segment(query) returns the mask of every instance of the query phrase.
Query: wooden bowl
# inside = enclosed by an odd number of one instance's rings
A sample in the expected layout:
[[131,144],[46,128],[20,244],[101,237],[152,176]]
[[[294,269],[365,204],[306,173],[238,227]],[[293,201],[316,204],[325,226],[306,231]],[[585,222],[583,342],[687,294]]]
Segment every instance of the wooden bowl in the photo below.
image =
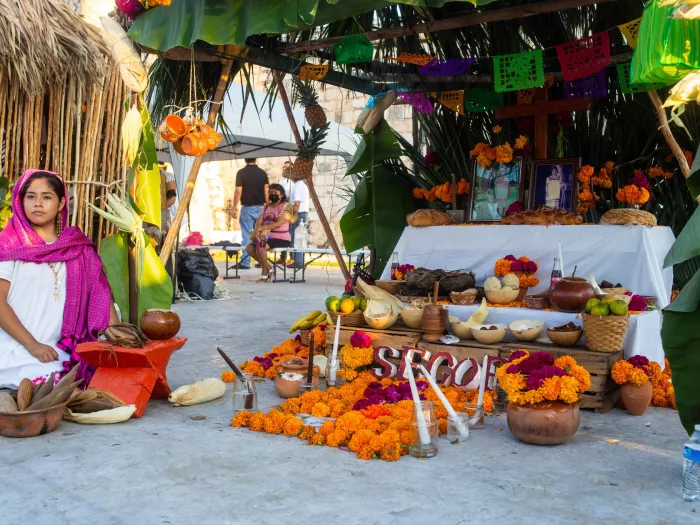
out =
[[[472,336],[479,342],[485,344],[493,344],[500,343],[505,337],[507,330],[506,324],[493,324],[477,325],[471,327]],[[492,326],[496,326],[497,330],[481,330],[481,328],[486,327],[487,328]]]
[[[528,342],[535,341],[541,334],[544,328],[544,322],[537,320],[517,320],[509,323],[509,329],[514,338],[519,341]],[[519,329],[522,327],[526,327],[523,329]]]
[[375,285],[381,289],[384,290],[392,295],[396,295],[398,291],[399,285],[405,284],[406,280],[376,280]]
[[548,328],[546,331],[548,337],[553,344],[564,347],[568,347],[575,346],[581,338],[584,330],[580,327],[578,330],[566,332],[567,331],[554,331]]
[[152,340],[167,340],[176,336],[180,329],[181,324],[178,314],[172,311],[166,310],[152,309],[144,312],[141,317],[140,322],[140,326],[141,330],[146,337]]
[[68,400],[63,403],[46,409],[11,413],[0,413],[0,436],[15,438],[24,438],[33,437],[46,434],[55,431],[62,421],[64,409],[69,402]]
[[518,296],[520,292],[520,289],[510,290],[512,289],[503,289],[499,290],[485,290],[485,294],[488,302],[494,304],[503,304],[501,305],[509,304],[515,301]]

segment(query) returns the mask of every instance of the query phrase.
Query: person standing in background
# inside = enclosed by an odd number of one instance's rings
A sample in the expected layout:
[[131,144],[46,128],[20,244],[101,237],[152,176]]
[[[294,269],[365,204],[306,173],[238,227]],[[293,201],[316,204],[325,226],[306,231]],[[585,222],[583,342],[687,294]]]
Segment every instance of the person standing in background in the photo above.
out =
[[[233,219],[239,219],[242,235],[241,245],[245,246],[249,241],[252,232],[264,205],[268,203],[269,180],[267,173],[256,165],[257,158],[245,158],[246,166],[237,172],[236,179],[236,186],[232,213]],[[243,270],[250,269],[250,259],[247,253],[243,253],[237,268]],[[241,203],[240,218],[238,210],[239,203]]]
[[[291,232],[291,240],[292,248],[294,245],[294,233],[298,226],[303,223],[307,228],[308,224],[309,200],[309,193],[307,185],[304,180],[299,180],[294,183],[290,200],[293,204],[294,208],[298,215],[297,221],[292,225]],[[287,266],[299,269],[303,268],[303,261],[304,257],[303,253],[295,253],[293,262]]]

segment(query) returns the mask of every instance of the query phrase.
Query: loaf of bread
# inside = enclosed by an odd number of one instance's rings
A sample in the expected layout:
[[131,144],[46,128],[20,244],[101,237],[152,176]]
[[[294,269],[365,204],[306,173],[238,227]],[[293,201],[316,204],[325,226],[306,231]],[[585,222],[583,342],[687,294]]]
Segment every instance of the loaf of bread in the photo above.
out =
[[646,226],[657,226],[657,218],[652,214],[642,210],[622,208],[620,209],[613,209],[606,212],[601,218],[601,224],[612,224],[616,225],[633,224],[638,224]]
[[532,210],[528,210],[510,214],[502,218],[501,223],[515,225],[521,224],[534,225],[548,225],[552,224],[563,225],[575,225],[583,223],[583,216],[564,209],[553,209],[547,206],[541,206]]
[[442,226],[451,224],[450,216],[445,213],[430,209],[420,209],[407,216],[407,221],[410,226],[420,227],[435,226]]

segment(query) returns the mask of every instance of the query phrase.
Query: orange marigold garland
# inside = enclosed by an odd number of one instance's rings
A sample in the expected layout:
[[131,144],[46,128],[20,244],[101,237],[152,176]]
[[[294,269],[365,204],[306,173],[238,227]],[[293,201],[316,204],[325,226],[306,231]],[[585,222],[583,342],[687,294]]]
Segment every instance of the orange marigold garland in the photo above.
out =
[[[439,200],[445,203],[452,203],[452,182],[446,182],[440,185],[437,185],[428,190],[421,188],[413,188],[412,192],[414,197],[419,200],[427,200],[431,201],[435,200]],[[456,195],[465,195],[469,193],[470,186],[468,181],[463,178],[458,181],[456,188]]]

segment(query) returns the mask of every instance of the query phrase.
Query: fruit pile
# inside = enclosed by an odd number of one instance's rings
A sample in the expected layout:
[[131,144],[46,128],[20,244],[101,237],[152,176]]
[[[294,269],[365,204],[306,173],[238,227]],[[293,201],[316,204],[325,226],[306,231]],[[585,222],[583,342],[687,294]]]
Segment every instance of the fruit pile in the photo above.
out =
[[307,330],[315,327],[323,323],[328,323],[327,314],[323,313],[319,310],[316,310],[308,314],[297,319],[291,326],[289,330],[290,334],[298,330]]
[[332,312],[347,314],[352,313],[357,311],[364,312],[367,307],[367,299],[360,296],[352,296],[344,295],[341,297],[331,296],[327,298],[325,304],[327,309]]
[[586,304],[585,310],[587,314],[598,316],[624,316],[628,314],[628,305],[624,300],[618,299],[611,295],[606,295],[602,299],[595,298],[591,298]]

